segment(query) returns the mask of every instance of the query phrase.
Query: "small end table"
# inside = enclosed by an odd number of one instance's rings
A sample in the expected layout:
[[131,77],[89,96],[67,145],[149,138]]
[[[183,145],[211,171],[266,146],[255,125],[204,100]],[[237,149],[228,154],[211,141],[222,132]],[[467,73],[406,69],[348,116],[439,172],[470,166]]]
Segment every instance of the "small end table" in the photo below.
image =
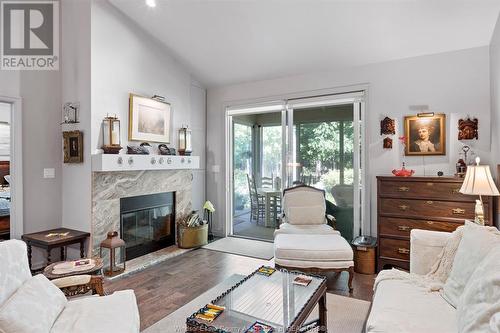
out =
[[29,266],[32,271],[32,246],[42,248],[47,251],[47,265],[51,265],[51,250],[54,248],[60,248],[61,252],[61,259],[62,261],[66,260],[66,246],[79,243],[80,245],[80,257],[84,259],[85,253],[85,248],[84,248],[86,239],[90,236],[90,233],[66,228],[58,228],[50,230],[27,234],[22,235],[22,240],[26,242],[27,246]]

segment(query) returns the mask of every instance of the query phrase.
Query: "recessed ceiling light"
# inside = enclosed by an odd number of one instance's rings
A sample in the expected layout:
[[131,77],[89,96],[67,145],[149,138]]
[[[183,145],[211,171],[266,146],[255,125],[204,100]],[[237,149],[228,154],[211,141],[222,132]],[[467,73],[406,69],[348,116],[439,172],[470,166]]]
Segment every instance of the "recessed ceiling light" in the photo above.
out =
[[146,0],[145,3],[146,1],[146,5],[152,8],[156,7],[156,0]]

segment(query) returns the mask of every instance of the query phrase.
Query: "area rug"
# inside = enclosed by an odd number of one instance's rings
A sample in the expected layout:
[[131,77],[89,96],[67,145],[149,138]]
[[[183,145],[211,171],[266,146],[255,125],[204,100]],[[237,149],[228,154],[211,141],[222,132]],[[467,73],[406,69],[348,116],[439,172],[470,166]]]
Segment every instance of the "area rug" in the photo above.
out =
[[[337,295],[328,293],[327,296],[328,332],[359,333],[363,332],[363,327],[369,312],[370,302]],[[168,316],[157,322],[143,331],[143,333],[164,333],[185,332],[185,323],[187,317],[228,289],[243,278],[243,275],[234,274],[230,277],[177,310]],[[314,319],[318,317],[318,311],[316,306],[308,320]]]
[[202,247],[202,248],[210,250],[245,256],[259,259],[270,260],[274,255],[274,245],[270,242],[260,241],[242,238],[232,237],[227,237],[218,240]]

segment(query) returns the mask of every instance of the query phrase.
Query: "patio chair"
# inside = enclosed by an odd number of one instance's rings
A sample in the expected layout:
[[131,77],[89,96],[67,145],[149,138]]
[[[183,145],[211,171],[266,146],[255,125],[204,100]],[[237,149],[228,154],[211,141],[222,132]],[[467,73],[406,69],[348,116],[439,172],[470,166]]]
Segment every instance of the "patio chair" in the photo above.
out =
[[286,269],[317,273],[336,272],[347,271],[349,275],[348,284],[349,292],[353,292],[352,281],[354,270],[353,251],[347,240],[342,237],[339,231],[335,229],[335,217],[326,214],[325,191],[305,185],[300,185],[292,188],[285,189],[283,195],[283,217],[279,229],[275,231],[274,249],[275,265]]
[[265,211],[265,207],[264,198],[260,195],[258,195],[256,186],[255,181],[253,177],[247,174],[247,178],[249,190],[251,207],[250,214],[250,221],[255,220],[258,225],[260,219],[264,220]]

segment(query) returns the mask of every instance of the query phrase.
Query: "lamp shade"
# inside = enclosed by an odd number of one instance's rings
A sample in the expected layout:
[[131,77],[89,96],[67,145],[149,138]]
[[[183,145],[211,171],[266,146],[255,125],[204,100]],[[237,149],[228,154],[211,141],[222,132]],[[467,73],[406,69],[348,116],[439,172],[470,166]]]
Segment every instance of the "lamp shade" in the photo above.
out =
[[488,165],[472,165],[468,166],[463,184],[459,191],[460,193],[470,195],[498,196],[500,195],[500,194],[492,178],[489,167]]

